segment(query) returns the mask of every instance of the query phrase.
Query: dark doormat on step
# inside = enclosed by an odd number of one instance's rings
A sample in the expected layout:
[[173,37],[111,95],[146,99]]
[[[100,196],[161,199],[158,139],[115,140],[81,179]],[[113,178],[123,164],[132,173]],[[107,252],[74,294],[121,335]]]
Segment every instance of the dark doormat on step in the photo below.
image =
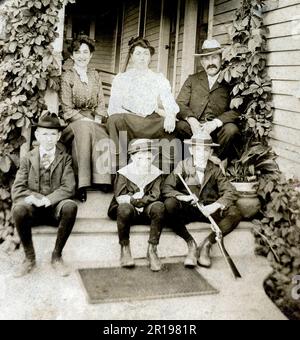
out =
[[114,302],[121,302],[137,300],[159,299],[168,298],[196,296],[214,294],[219,292],[214,288],[195,270],[185,269],[182,263],[178,264],[164,264],[164,269],[158,273],[151,272],[148,266],[139,266],[134,269],[130,270],[119,268],[80,269],[79,274],[87,296],[89,304],[96,304]]

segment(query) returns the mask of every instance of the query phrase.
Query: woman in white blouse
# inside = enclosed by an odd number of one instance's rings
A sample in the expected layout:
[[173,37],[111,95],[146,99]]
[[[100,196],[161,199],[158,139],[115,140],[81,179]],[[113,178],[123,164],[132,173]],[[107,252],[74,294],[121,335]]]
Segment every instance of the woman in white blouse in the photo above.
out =
[[[129,53],[125,72],[117,75],[113,81],[109,106],[108,111],[109,116],[107,127],[111,138],[114,142],[116,147],[117,164],[125,163],[127,159],[127,154],[126,152],[128,144],[132,139],[144,138],[160,140],[165,139],[170,140],[174,139],[173,133],[175,129],[176,121],[176,116],[179,111],[179,108],[172,94],[170,84],[163,74],[153,72],[149,67],[151,59],[155,52],[155,50],[148,41],[139,37],[129,41]],[[167,147],[163,152],[163,163],[166,162],[168,167],[170,163],[170,153]],[[163,111],[158,107],[162,105]]]

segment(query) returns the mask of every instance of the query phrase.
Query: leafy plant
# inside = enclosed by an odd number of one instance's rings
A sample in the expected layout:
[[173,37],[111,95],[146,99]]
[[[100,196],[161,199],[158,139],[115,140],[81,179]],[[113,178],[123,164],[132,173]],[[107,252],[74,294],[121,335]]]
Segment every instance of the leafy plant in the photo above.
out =
[[233,182],[254,182],[258,180],[261,176],[272,173],[275,173],[279,171],[276,161],[277,156],[272,150],[272,148],[263,144],[259,142],[248,142],[245,146],[238,159],[233,161],[231,165],[227,168],[227,173]]
[[292,181],[287,181],[283,176],[278,174],[263,178],[260,183],[260,187],[258,192],[264,203],[262,211],[263,215],[261,220],[254,220],[255,227],[254,231],[257,241],[256,253],[267,257],[273,269],[273,273],[265,280],[265,290],[269,296],[290,319],[300,319],[300,303],[295,301],[291,298],[292,284],[293,278],[300,273],[300,193],[298,184]]
[[0,243],[4,241],[9,249],[11,245],[10,241],[16,240],[13,235],[10,210],[11,206],[10,188],[19,164],[19,155],[20,147],[24,141],[22,137],[22,130],[28,127],[32,119],[36,121],[45,107],[44,95],[47,88],[57,90],[59,86],[59,75],[60,69],[53,52],[52,43],[58,35],[56,31],[56,26],[59,19],[59,10],[64,6],[65,0],[11,0],[5,10],[7,36],[0,50],[1,61],[0,66]]
[[233,86],[232,94],[231,109],[238,109],[242,112],[241,120],[243,127],[243,134],[245,141],[250,139],[252,140],[265,142],[268,138],[272,129],[273,114],[271,104],[271,81],[267,74],[266,67],[266,50],[267,30],[264,26],[263,17],[263,8],[265,1],[261,0],[243,0],[241,6],[238,10],[230,32],[230,36],[232,41],[231,45],[226,48],[224,53],[225,65],[224,69],[221,74],[221,78]]

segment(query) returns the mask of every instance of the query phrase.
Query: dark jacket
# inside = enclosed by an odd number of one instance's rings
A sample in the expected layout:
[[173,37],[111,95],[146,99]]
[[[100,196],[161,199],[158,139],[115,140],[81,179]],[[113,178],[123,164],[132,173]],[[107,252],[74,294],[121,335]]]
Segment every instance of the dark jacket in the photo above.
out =
[[[237,199],[237,193],[235,189],[223,174],[221,168],[209,161],[205,172],[203,185],[189,185],[191,190],[199,199],[201,204],[208,205],[217,202],[225,206],[226,209],[233,205]],[[181,174],[184,180],[188,183],[197,183],[196,170],[193,164],[192,158],[188,158],[180,163],[179,164],[172,174],[170,174],[163,185],[162,192],[164,199],[171,198],[182,195],[188,195],[188,193],[177,174]]]
[[[62,201],[73,197],[75,193],[75,178],[72,166],[72,158],[66,153],[64,151],[57,147],[55,160],[51,165],[50,172],[51,170],[50,176],[51,194],[46,197],[50,200],[52,206],[56,205]],[[40,189],[40,161],[39,148],[37,147],[33,150],[21,160],[20,168],[17,173],[15,181],[12,188],[12,197],[14,205],[23,202],[25,198],[31,195],[35,195],[37,198],[41,198]]]
[[[115,212],[119,205],[116,198],[125,195],[133,196],[136,193],[140,191],[138,187],[132,182],[124,176],[120,174],[118,174],[116,179],[114,193],[114,197],[109,208],[108,216],[114,216]],[[145,196],[141,199],[138,200],[134,199],[131,200],[131,204],[137,208],[145,208],[150,204],[160,200],[161,194],[161,190],[162,176],[159,176],[158,178],[146,186],[145,191]]]
[[181,120],[185,120],[189,117],[194,117],[200,121],[205,121],[217,118],[221,120],[224,124],[229,123],[236,123],[240,115],[236,111],[230,110],[230,105],[231,99],[229,86],[223,82],[223,83],[216,82],[213,88],[210,91],[207,75],[205,71],[198,72],[200,73],[189,76],[177,98],[177,102],[180,108],[180,112],[177,117]]

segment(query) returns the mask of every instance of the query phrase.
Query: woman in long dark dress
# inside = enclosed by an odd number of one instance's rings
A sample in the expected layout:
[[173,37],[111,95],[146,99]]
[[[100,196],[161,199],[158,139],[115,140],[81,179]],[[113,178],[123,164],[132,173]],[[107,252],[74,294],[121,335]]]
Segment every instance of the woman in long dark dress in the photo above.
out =
[[74,66],[63,73],[61,87],[61,102],[65,121],[69,124],[62,135],[62,142],[66,144],[72,144],[72,152],[74,165],[74,169],[78,179],[78,194],[79,198],[82,202],[86,201],[86,189],[96,184],[99,189],[106,192],[109,190],[111,183],[111,167],[109,143],[109,138],[105,126],[102,122],[103,118],[107,116],[101,78],[97,71],[88,68],[89,63],[95,50],[94,43],[87,37],[84,36],[73,42],[70,51],[72,53],[71,57],[74,62]]

